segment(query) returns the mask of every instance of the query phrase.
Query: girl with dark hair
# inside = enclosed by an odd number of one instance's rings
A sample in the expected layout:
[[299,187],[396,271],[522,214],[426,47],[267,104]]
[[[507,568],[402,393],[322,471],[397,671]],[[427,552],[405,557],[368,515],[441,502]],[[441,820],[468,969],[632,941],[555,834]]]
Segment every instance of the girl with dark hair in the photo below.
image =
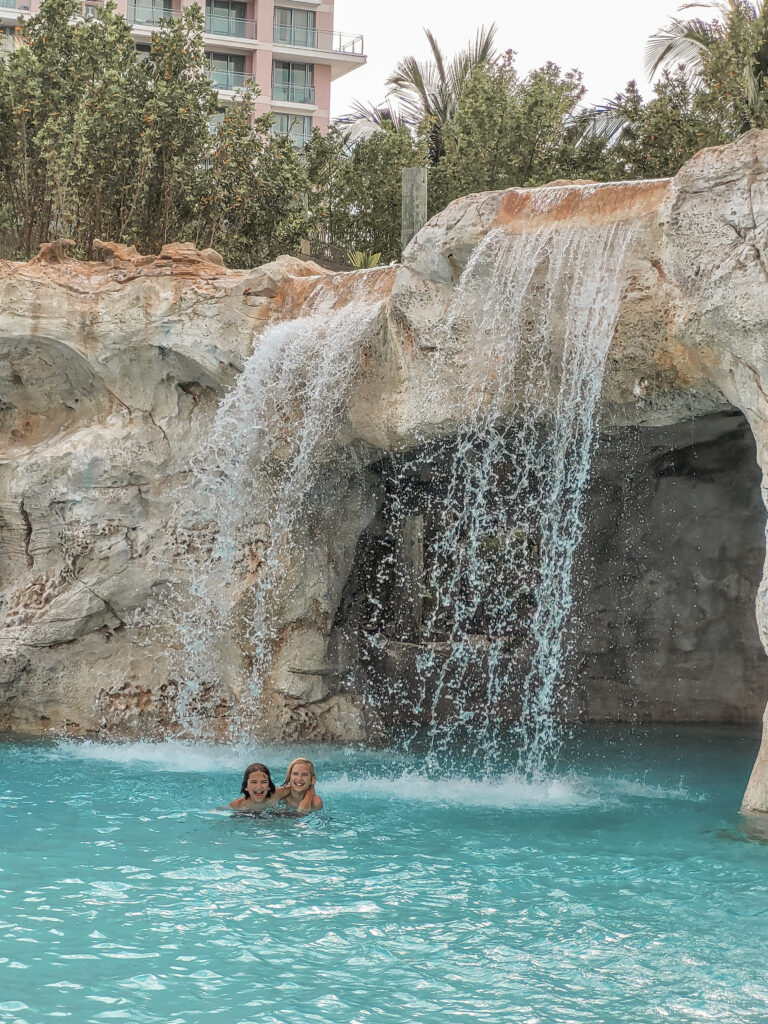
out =
[[[241,789],[242,796],[232,801],[228,807],[239,810],[254,810],[263,809],[278,802],[280,797],[276,795],[276,789],[267,766],[261,763],[254,763],[245,768]],[[286,791],[286,787],[281,787],[280,794]]]

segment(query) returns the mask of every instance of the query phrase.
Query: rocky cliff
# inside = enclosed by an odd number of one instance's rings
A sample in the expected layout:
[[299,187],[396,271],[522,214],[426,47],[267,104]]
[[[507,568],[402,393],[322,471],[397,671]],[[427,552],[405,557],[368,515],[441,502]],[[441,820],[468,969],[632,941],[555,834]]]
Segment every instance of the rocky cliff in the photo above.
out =
[[[55,729],[132,734],[176,727],[181,676],[178,665],[179,636],[168,619],[189,613],[167,597],[182,592],[192,564],[211,556],[204,520],[185,530],[177,511],[217,409],[271,329],[311,309],[365,305],[349,388],[312,494],[314,518],[276,592],[271,670],[252,714],[272,734],[334,740],[362,739],[370,728],[364,698],[345,677],[336,640],[346,584],[353,573],[361,536],[375,527],[382,499],[381,459],[455,435],[466,417],[475,364],[492,380],[494,351],[477,338],[471,318],[452,320],[447,338],[444,320],[468,262],[493,231],[525,236],[558,224],[575,231],[614,224],[631,226],[620,312],[607,363],[601,414],[609,482],[627,469],[619,456],[624,437],[639,435],[647,479],[674,478],[700,487],[694,501],[686,490],[675,529],[701,505],[716,526],[725,510],[753,509],[735,532],[723,525],[721,579],[715,525],[705,573],[697,569],[693,544],[681,579],[695,587],[697,615],[669,640],[669,656],[651,658],[644,679],[609,655],[618,646],[631,662],[631,621],[617,646],[606,581],[589,620],[595,627],[572,671],[582,676],[580,713],[585,717],[749,721],[768,697],[768,678],[749,614],[757,585],[756,624],[764,647],[768,642],[768,579],[759,580],[764,515],[755,495],[761,477],[750,470],[752,441],[763,476],[768,461],[768,256],[768,133],[754,132],[729,147],[701,152],[669,181],[561,186],[469,196],[455,202],[430,222],[410,244],[400,268],[336,276],[289,257],[251,272],[225,270],[214,254],[172,245],[156,258],[105,243],[103,263],[79,263],[55,246],[28,264],[0,263],[0,579],[2,598],[0,727],[33,733]],[[236,712],[247,719],[252,698],[243,689],[254,662],[246,628],[222,636],[213,673],[195,690],[193,701],[222,734]],[[679,452],[728,437],[745,468],[728,479],[729,500],[707,496],[733,465],[731,456],[709,458],[709,493]],[[670,563],[651,558],[633,570],[638,595],[650,579],[679,605],[688,584],[665,585]],[[261,570],[257,542],[239,566],[232,606],[246,611],[248,586]],[[768,810],[768,750],[762,750],[744,806]],[[662,613],[643,644],[664,648]],[[638,621],[650,612],[640,597],[630,597]],[[605,550],[606,524],[592,538],[593,551]],[[727,644],[711,631],[722,621],[730,622]],[[734,439],[731,417],[740,416],[749,426]],[[354,451],[354,469],[341,455]],[[733,498],[742,481],[746,498]]]

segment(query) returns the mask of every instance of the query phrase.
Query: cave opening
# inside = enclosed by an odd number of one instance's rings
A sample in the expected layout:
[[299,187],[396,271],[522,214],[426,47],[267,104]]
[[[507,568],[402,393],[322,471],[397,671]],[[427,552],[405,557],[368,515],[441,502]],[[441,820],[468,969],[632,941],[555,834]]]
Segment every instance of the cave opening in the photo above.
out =
[[[561,717],[570,721],[758,723],[768,695],[766,655],[759,640],[754,605],[765,553],[765,518],[754,440],[744,415],[734,409],[669,426],[614,429],[600,437],[584,507],[584,533],[573,568],[573,603],[565,638]],[[405,454],[386,457],[371,467],[381,495],[378,513],[360,539],[335,622],[332,644],[338,663],[348,666],[349,686],[366,695],[388,739],[427,727],[431,716],[447,721],[459,714],[468,730],[488,715],[488,702],[502,722],[513,723],[520,713],[521,695],[515,681],[523,678],[531,657],[531,623],[540,568],[537,523],[493,516],[520,498],[520,475],[500,464],[493,473],[494,496],[484,512],[490,521],[482,537],[465,540],[475,544],[474,560],[465,560],[461,542],[451,554],[440,541],[447,529],[457,538],[454,502],[468,500],[450,469],[456,441],[448,439]],[[457,709],[456,689],[437,682],[456,637],[458,625],[475,655],[461,679],[462,698]],[[482,592],[476,600],[461,600],[463,621],[440,587],[448,560],[455,584],[471,595],[480,565]],[[489,689],[491,651],[502,652],[495,669],[510,685]],[[536,479],[527,479],[524,486],[535,490]]]

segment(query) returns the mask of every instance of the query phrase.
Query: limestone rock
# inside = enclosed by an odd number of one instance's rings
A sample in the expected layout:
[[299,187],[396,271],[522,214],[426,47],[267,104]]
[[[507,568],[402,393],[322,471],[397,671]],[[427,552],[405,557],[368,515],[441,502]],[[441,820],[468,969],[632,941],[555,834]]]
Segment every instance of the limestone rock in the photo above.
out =
[[38,253],[29,260],[30,264],[43,263],[58,263],[67,258],[68,250],[75,246],[75,241],[71,239],[57,239],[52,242],[40,244]]
[[[73,730],[130,732],[175,727],[174,702],[184,684],[173,664],[173,637],[145,617],[148,607],[160,608],[188,558],[211,558],[212,537],[205,521],[184,533],[175,522],[175,498],[219,406],[269,325],[297,317],[320,301],[333,310],[364,300],[377,303],[377,315],[360,336],[361,356],[344,420],[323,456],[336,493],[332,514],[318,515],[274,600],[279,640],[271,678],[265,680],[261,723],[271,735],[336,740],[364,737],[369,725],[362,695],[344,688],[330,638],[360,535],[375,513],[379,496],[366,476],[332,475],[350,451],[363,467],[384,456],[457,433],[467,416],[465,367],[478,354],[471,321],[453,323],[446,343],[445,318],[471,256],[492,231],[520,234],[618,224],[632,226],[619,319],[609,353],[601,412],[610,426],[661,429],[707,415],[742,410],[752,430],[764,479],[768,464],[768,361],[764,350],[768,321],[768,133],[750,132],[733,145],[701,152],[672,180],[612,184],[568,183],[468,196],[452,203],[424,227],[407,247],[401,267],[337,274],[290,256],[249,271],[227,270],[217,253],[187,244],[166,245],[158,256],[141,256],[134,248],[98,241],[101,262],[84,263],[66,258],[67,240],[52,243],[28,264],[0,263],[0,575],[2,590],[0,726],[28,731],[64,726]],[[237,627],[214,654],[215,672],[191,696],[222,729],[239,698],[251,655],[246,628]],[[256,541],[232,580],[231,605],[243,621],[260,559]],[[744,806],[768,810],[768,730]],[[757,593],[757,624],[768,647],[768,576]],[[721,587],[736,595],[746,587],[738,566]]]

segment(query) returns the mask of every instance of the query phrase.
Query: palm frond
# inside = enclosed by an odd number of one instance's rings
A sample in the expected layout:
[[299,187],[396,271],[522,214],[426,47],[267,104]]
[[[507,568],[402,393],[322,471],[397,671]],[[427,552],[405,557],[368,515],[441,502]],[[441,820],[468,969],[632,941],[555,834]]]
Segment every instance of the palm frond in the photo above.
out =
[[445,58],[433,34],[429,29],[425,29],[425,34],[432,50],[433,61],[437,74],[437,81],[440,83],[446,83]]
[[496,59],[495,40],[497,26],[494,21],[487,29],[483,25],[477,32],[474,44],[467,48],[466,52],[472,67],[479,64],[492,62]]
[[436,160],[442,150],[442,129],[454,116],[461,91],[471,70],[479,64],[493,62],[496,58],[495,44],[496,24],[478,30],[475,40],[448,62],[433,33],[428,28],[425,32],[433,60],[421,61],[412,55],[402,58],[386,81],[388,92],[384,105],[374,106],[355,103],[351,114],[341,120],[346,123],[363,121],[375,128],[403,124],[413,127],[429,118],[432,158]]
[[573,116],[571,123],[579,139],[592,135],[610,141],[617,137],[628,122],[628,116],[626,110],[619,104],[614,101],[609,101],[601,105],[580,111]]
[[494,22],[488,28],[482,27],[477,32],[474,43],[470,44],[453,58],[449,67],[447,79],[450,94],[457,99],[468,77],[476,66],[486,63],[493,63],[497,56],[494,41],[497,28]]
[[686,20],[680,19],[672,19],[668,27],[650,37],[646,46],[645,57],[645,69],[650,79],[664,66],[681,64],[687,68],[692,78],[698,75],[702,55],[718,40],[723,38],[725,29],[719,21],[707,22],[700,18]]
[[393,72],[386,80],[385,84],[392,89],[402,90],[410,89],[420,94],[424,95],[434,87],[435,73],[434,66],[427,62],[422,62],[411,56],[406,56],[399,61]]
[[354,126],[354,137],[359,138],[364,137],[376,131],[391,129],[396,130],[404,126],[409,126],[411,122],[405,118],[399,107],[388,101],[381,104],[366,104],[354,99],[349,113],[335,120],[337,124]]

